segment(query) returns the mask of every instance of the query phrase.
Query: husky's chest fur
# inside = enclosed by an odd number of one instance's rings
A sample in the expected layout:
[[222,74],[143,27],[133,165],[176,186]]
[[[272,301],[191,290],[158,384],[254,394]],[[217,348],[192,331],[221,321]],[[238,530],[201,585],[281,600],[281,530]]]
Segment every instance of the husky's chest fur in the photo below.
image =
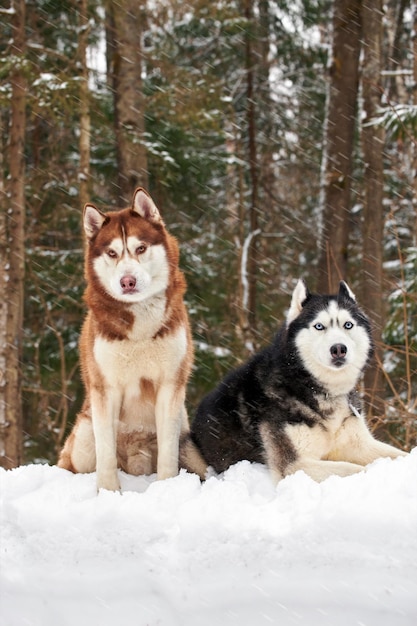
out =
[[[322,459],[331,458],[332,452],[338,448],[344,436],[348,420],[358,420],[353,411],[348,396],[344,395],[336,397],[321,394],[317,399],[318,411],[313,410],[304,405],[299,407],[300,413],[304,415],[308,423],[289,424],[285,425],[285,432],[295,449],[301,451],[305,454],[312,454],[317,455]],[[293,405],[296,406],[296,400]]]
[[162,337],[140,337],[128,338],[120,341],[108,340],[100,336],[95,339],[94,346],[94,359],[98,363],[106,385],[116,388],[121,395],[121,407],[119,419],[127,431],[142,430],[156,432],[155,403],[157,393],[161,385],[175,385],[178,378],[178,373],[187,355],[188,346],[186,329],[180,325],[176,331]]
[[94,358],[100,369],[105,380],[109,384],[123,388],[130,386],[134,382],[141,378],[146,378],[156,383],[162,380],[171,378],[171,374],[163,369],[169,364],[172,368],[174,378],[187,352],[187,335],[184,326],[179,326],[175,331],[161,338],[157,337],[143,338],[139,340],[129,338],[119,341],[109,340],[100,336],[95,339],[93,352]]

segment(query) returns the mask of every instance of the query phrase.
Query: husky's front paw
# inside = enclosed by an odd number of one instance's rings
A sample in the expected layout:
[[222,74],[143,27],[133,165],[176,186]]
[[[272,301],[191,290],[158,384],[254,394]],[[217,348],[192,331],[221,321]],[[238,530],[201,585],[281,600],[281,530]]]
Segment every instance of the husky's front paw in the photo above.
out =
[[112,472],[104,472],[100,474],[97,473],[97,493],[101,489],[105,489],[109,491],[121,491],[121,488],[117,472],[116,473]]
[[178,468],[168,467],[158,467],[157,474],[157,479],[160,480],[166,480],[164,479],[172,478],[178,475]]

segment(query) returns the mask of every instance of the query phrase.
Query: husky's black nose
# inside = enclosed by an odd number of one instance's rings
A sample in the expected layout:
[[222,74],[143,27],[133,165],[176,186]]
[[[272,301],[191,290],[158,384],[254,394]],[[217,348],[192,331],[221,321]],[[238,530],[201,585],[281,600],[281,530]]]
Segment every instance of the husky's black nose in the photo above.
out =
[[120,281],[120,283],[123,293],[131,293],[135,291],[136,285],[136,280],[134,276],[130,275],[125,275],[127,276],[122,277]]
[[347,347],[343,344],[338,343],[331,346],[330,349],[331,356],[334,362],[336,363],[340,362],[341,363],[345,359],[347,352]]

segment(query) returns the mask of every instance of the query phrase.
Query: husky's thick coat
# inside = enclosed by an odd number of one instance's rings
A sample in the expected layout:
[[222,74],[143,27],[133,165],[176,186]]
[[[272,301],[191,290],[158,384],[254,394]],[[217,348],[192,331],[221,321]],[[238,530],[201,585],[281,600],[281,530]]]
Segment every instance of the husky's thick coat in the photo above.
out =
[[[320,481],[333,474],[344,476],[360,471],[364,466],[379,457],[396,457],[405,453],[389,445],[375,440],[367,428],[354,390],[356,384],[373,351],[369,321],[357,305],[353,294],[345,282],[341,282],[338,294],[329,296],[310,294],[303,280],[296,285],[285,325],[277,335],[274,343],[257,354],[248,362],[227,376],[201,403],[191,427],[191,436],[184,437],[182,447],[191,461],[193,447],[200,451],[208,464],[218,472],[243,459],[267,464],[275,482],[298,470],[303,470],[314,479]],[[189,470],[193,471],[193,463],[183,463]]]
[[86,395],[82,409],[60,455],[58,465],[74,472],[97,472],[97,487],[112,490],[120,489],[117,467],[133,475],[156,473],[160,479],[177,475],[179,436],[190,429],[184,403],[186,386],[193,360],[193,349],[187,313],[184,304],[185,280],[178,267],[179,253],[177,242],[166,230],[159,212],[150,196],[142,189],[136,189],[131,208],[104,214],[92,204],[85,205],[83,221],[87,242],[85,265],[87,314],[80,338],[80,360]]

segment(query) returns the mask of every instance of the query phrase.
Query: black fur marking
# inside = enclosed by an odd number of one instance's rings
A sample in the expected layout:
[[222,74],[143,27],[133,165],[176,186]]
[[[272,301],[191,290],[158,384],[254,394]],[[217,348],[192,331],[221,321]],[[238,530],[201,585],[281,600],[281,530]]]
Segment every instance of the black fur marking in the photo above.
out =
[[[191,430],[192,438],[206,460],[219,473],[240,460],[246,459],[253,462],[267,463],[266,455],[259,432],[259,425],[264,422],[273,425],[272,430],[280,432],[288,424],[305,424],[310,427],[319,421],[311,417],[311,411],[319,413],[318,396],[323,395],[324,390],[303,367],[295,347],[292,343],[288,344],[288,330],[283,326],[273,345],[267,347],[256,355],[248,362],[229,374],[214,390],[205,397],[198,408]],[[309,410],[305,412],[301,410],[300,403],[306,405]]]

